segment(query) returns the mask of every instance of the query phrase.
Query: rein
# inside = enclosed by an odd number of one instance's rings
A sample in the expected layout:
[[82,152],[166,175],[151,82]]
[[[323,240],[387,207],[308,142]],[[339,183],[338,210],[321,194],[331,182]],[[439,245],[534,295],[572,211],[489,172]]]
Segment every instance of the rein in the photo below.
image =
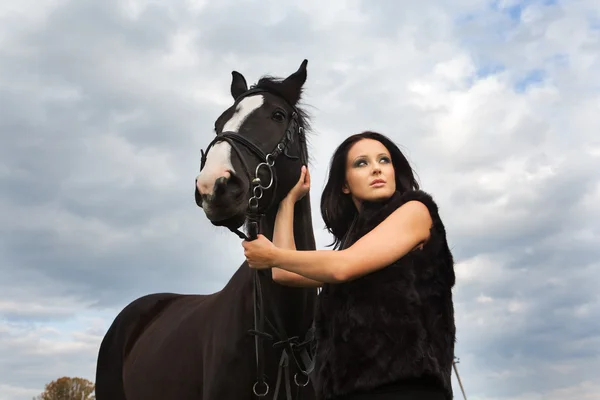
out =
[[[225,141],[234,149],[251,184],[252,195],[249,200],[246,216],[247,235],[239,229],[228,228],[241,239],[250,241],[256,239],[260,230],[260,224],[266,211],[274,205],[277,185],[277,175],[274,168],[277,158],[282,154],[291,159],[299,158],[288,153],[288,146],[293,141],[294,136],[298,136],[302,162],[306,164],[307,160],[305,149],[306,141],[304,129],[299,122],[298,112],[294,106],[289,104],[293,110],[291,119],[282,138],[270,152],[266,153],[250,139],[236,132],[226,131],[219,134],[210,143],[205,151],[201,149],[201,171],[205,164],[209,150],[216,142]],[[269,392],[270,388],[265,378],[264,369],[264,352],[263,339],[274,340],[273,348],[282,348],[273,400],[277,400],[279,393],[283,372],[285,376],[286,400],[292,400],[289,365],[290,356],[305,379],[300,379],[298,373],[294,374],[293,380],[298,389],[307,386],[310,381],[310,375],[314,369],[314,361],[309,353],[308,348],[313,341],[311,329],[307,334],[306,341],[300,342],[298,336],[288,337],[279,313],[274,311],[275,323],[268,319],[265,312],[260,275],[266,276],[264,270],[254,270],[253,277],[253,295],[254,329],[249,330],[249,334],[254,335],[255,339],[255,350],[257,370],[257,379],[252,388],[254,394],[258,397],[265,397]],[[260,161],[252,174],[238,146],[243,146],[255,155]],[[262,212],[260,209],[260,202],[264,195],[264,191],[272,189],[272,194],[268,205]],[[271,91],[258,88],[252,88],[239,96],[237,100],[255,93]],[[269,176],[269,181],[265,186],[259,176],[260,168],[267,169]],[[265,332],[265,322],[269,325],[274,335]],[[302,363],[298,360],[296,352],[300,352]]]

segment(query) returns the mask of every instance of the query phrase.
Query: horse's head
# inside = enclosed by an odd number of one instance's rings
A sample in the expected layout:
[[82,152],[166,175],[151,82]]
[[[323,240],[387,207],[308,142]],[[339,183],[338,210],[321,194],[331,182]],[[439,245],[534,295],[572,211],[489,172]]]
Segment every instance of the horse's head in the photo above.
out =
[[[217,136],[202,153],[201,170],[196,180],[195,196],[196,204],[203,209],[209,220],[215,225],[235,229],[242,225],[249,210],[262,213],[282,199],[299,178],[300,166],[307,162],[304,130],[306,122],[304,114],[297,106],[307,74],[306,70],[307,60],[304,60],[298,70],[284,79],[264,77],[249,89],[245,79],[240,73],[233,71],[230,92],[235,102],[216,119],[214,129]],[[256,177],[260,178],[260,187],[256,187]]]

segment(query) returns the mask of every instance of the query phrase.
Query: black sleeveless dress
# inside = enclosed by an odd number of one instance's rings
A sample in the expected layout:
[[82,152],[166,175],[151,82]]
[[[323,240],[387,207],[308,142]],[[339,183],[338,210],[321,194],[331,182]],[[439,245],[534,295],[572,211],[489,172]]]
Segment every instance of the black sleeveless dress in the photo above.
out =
[[343,396],[335,397],[334,400],[447,400],[446,391],[436,385],[432,385],[426,382],[421,382],[417,379],[413,380],[408,380],[404,382],[381,386],[377,388],[365,391],[357,392]]
[[351,245],[374,228],[401,205],[409,201],[418,200],[427,206],[433,221],[430,238],[423,248],[415,250],[384,268],[352,281],[335,284],[324,284],[317,303],[315,318],[316,360],[315,371],[315,387],[318,400],[449,400],[453,398],[451,376],[454,354],[455,330],[452,288],[455,282],[453,258],[446,240],[446,232],[433,199],[425,192],[418,190],[402,193],[397,192],[389,199],[381,203],[365,203],[359,217],[355,220],[342,248]]

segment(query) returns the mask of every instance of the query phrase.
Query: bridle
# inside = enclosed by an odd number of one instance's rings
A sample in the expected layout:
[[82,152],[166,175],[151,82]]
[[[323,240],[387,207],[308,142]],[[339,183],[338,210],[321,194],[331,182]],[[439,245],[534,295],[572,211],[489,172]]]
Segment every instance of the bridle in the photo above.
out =
[[[206,150],[201,150],[201,171],[204,167],[209,150],[217,142],[226,141],[237,154],[243,169],[251,185],[251,191],[252,195],[249,200],[246,215],[247,235],[239,229],[228,228],[242,239],[250,241],[256,239],[260,229],[260,223],[266,213],[274,204],[278,179],[274,168],[276,161],[281,154],[291,159],[300,159],[305,166],[307,162],[305,129],[300,125],[298,109],[286,101],[293,111],[290,120],[283,136],[277,144],[270,152],[266,153],[262,148],[247,137],[232,131],[221,132],[210,142]],[[273,348],[282,348],[273,400],[277,400],[283,372],[285,376],[286,398],[292,400],[289,366],[289,358],[293,359],[301,374],[305,376],[305,381],[300,379],[297,372],[292,379],[298,388],[307,386],[314,368],[314,361],[308,350],[313,341],[312,330],[309,330],[304,341],[300,342],[298,336],[290,337],[286,334],[282,320],[278,312],[273,313],[275,319],[274,323],[265,316],[262,288],[259,275],[265,276],[265,270],[254,270],[253,278],[254,328],[248,332],[255,337],[255,348],[257,371],[257,379],[252,388],[254,394],[259,397],[265,397],[270,389],[265,379],[263,359],[264,355],[263,339],[276,340],[273,344]],[[251,152],[259,159],[259,163],[252,174],[238,146],[242,146]],[[272,93],[285,100],[282,96],[274,91],[253,87],[236,98],[236,102],[244,97],[258,93]],[[296,136],[300,146],[300,157],[289,155],[288,150],[289,144],[294,141]],[[259,176],[260,168],[267,168],[270,178],[268,184],[264,185]],[[264,191],[272,189],[271,198],[267,206],[262,209],[260,202],[263,198]],[[266,321],[275,335],[268,334],[264,329]],[[297,357],[296,351],[300,353],[300,357],[305,365],[304,369]]]
[[[256,238],[260,219],[265,216],[265,211],[271,208],[275,200],[275,195],[277,184],[277,176],[274,170],[276,160],[282,154],[291,159],[296,159],[300,157],[289,155],[288,150],[288,145],[297,136],[300,142],[302,162],[306,163],[304,128],[299,123],[298,110],[286,101],[293,111],[291,119],[282,138],[269,153],[265,153],[261,147],[245,136],[233,131],[225,131],[217,134],[215,138],[210,142],[206,150],[201,150],[201,171],[204,167],[209,150],[215,143],[223,141],[227,142],[237,154],[243,169],[252,187],[252,195],[249,199],[246,220],[250,237],[238,229],[228,228],[242,239],[251,240]],[[254,154],[260,161],[255,170],[253,176],[238,146],[243,146]],[[259,209],[259,202],[262,198],[265,190],[273,188],[271,200],[262,213]],[[250,95],[258,93],[273,93],[272,91],[260,88],[251,88],[236,98],[236,101]],[[265,168],[269,171],[270,181],[268,185],[264,186],[258,175],[261,168]]]

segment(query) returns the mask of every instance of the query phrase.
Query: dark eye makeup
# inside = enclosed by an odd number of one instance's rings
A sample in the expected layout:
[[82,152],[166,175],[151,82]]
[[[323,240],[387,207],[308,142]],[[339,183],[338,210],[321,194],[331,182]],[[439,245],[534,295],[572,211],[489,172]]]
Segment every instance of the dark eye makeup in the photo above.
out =
[[[352,166],[356,168],[357,167],[359,167],[363,165],[367,165],[368,164],[365,158],[359,158],[353,162]],[[389,157],[385,156],[381,156],[379,160],[381,162],[387,163],[391,162]]]

